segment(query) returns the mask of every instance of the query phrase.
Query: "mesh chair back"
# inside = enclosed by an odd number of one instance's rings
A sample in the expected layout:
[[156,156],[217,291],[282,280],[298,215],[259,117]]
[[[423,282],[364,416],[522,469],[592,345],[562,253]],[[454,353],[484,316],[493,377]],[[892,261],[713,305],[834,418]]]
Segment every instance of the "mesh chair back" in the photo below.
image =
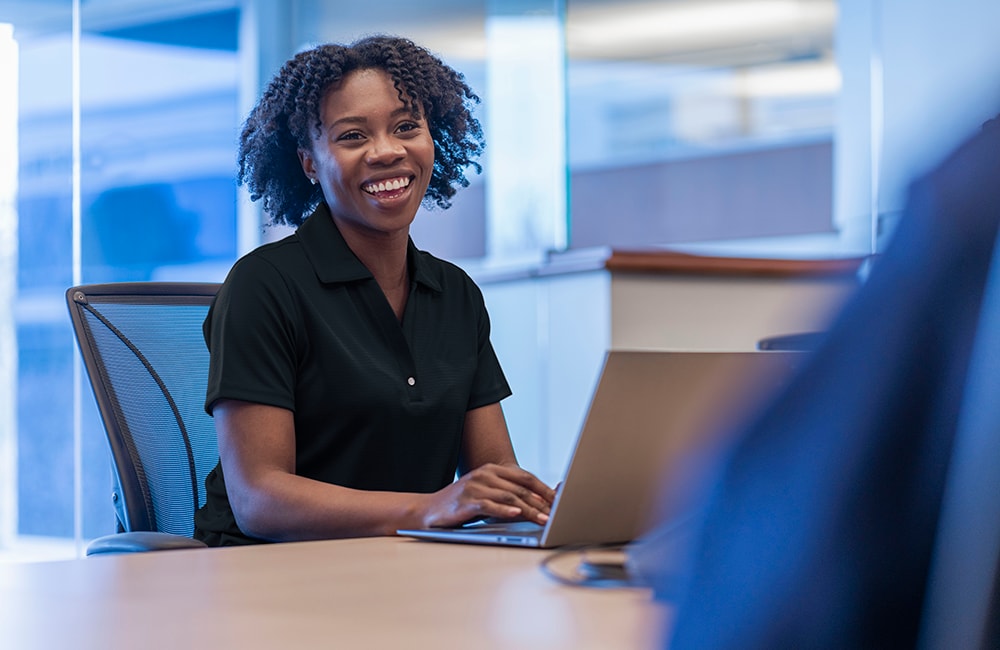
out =
[[107,435],[116,476],[114,500],[121,531],[155,531],[192,536],[194,511],[204,503],[204,478],[219,460],[213,420],[203,410],[208,372],[208,354],[202,333],[202,323],[219,284],[139,282],[76,286],[67,290],[67,300],[77,341]]

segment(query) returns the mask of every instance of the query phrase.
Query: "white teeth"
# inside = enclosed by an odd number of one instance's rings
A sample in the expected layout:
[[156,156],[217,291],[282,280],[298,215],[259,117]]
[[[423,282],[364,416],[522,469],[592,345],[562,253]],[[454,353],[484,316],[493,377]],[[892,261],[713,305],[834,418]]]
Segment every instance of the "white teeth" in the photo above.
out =
[[368,184],[363,187],[364,191],[371,193],[383,192],[388,190],[391,191],[397,190],[408,186],[410,182],[410,178],[402,178],[392,179],[388,181],[382,181],[375,183]]

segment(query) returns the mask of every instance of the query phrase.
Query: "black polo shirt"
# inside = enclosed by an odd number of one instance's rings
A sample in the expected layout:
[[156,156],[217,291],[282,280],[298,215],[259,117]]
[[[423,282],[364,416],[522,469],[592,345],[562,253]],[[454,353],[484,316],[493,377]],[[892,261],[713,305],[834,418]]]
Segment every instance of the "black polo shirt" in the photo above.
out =
[[[294,411],[297,475],[357,489],[421,492],[437,491],[454,480],[466,411],[502,400],[511,393],[491,344],[489,319],[480,290],[464,271],[408,244],[408,258],[411,286],[402,322],[398,320],[372,275],[347,246],[324,204],[290,236],[249,253],[234,264],[203,325],[211,356],[206,406],[210,413],[215,400],[227,398],[276,406]],[[207,478],[207,502],[196,517],[197,535],[211,543],[254,541],[240,534],[228,503],[220,466]]]

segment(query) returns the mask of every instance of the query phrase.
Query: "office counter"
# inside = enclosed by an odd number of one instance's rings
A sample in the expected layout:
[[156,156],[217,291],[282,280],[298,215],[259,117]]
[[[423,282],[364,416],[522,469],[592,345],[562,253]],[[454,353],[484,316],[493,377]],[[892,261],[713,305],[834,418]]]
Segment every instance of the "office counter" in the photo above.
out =
[[432,543],[389,537],[94,557],[61,562],[0,565],[0,647],[22,650],[145,648],[473,648],[620,649],[656,647],[670,612],[643,589],[598,589],[563,586],[544,574],[538,566],[550,551]]
[[772,336],[824,330],[846,300],[860,285],[858,274],[864,260],[860,258],[800,259],[775,259],[697,255],[668,250],[627,251],[615,250],[604,264],[611,275],[611,347],[619,349],[712,350],[754,351],[758,340]]

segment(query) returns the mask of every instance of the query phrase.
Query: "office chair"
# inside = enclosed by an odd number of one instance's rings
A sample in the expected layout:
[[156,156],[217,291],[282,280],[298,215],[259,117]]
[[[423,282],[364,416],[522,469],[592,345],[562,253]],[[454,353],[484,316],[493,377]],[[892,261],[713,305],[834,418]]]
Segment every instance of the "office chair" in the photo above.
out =
[[1000,405],[995,394],[1000,371],[1000,242],[998,238],[979,322],[955,444],[950,462],[930,572],[919,641],[922,650],[957,648],[1000,648],[1000,475],[995,468],[1000,455]]
[[192,538],[194,513],[204,502],[204,478],[219,460],[213,420],[203,409],[208,371],[208,352],[202,336],[202,323],[219,285],[202,283],[134,282],[72,286],[66,293],[73,329],[107,435],[113,463],[114,484],[112,499],[116,514],[118,533],[93,540],[86,549],[88,555],[197,547],[205,545]]
[[818,347],[823,340],[824,332],[817,332],[810,331],[770,336],[758,340],[756,346],[757,350],[772,351],[811,351]]

